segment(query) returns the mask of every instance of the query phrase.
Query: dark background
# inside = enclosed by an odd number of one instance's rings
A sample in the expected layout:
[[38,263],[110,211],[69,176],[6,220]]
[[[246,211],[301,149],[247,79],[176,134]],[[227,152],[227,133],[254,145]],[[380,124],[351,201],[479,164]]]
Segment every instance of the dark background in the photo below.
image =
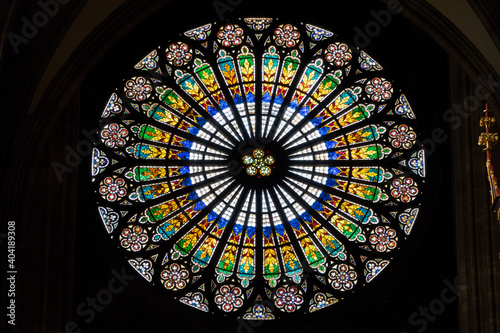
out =
[[[441,293],[447,286],[442,282],[447,279],[452,283],[456,276],[454,234],[451,201],[450,156],[447,141],[435,145],[425,141],[429,149],[427,159],[427,187],[423,189],[426,198],[410,238],[398,257],[363,290],[356,295],[323,310],[291,320],[266,322],[254,328],[226,318],[203,313],[159,294],[127,264],[110,242],[98,215],[90,188],[90,157],[79,169],[79,183],[74,308],[74,320],[84,332],[294,332],[304,331],[325,332],[413,332],[422,325],[412,326],[408,318],[422,307],[427,309],[431,301],[441,298]],[[427,36],[405,20],[401,15],[390,15],[391,22],[372,37],[364,49],[388,71],[407,96],[421,125],[421,138],[430,138],[434,129],[448,130],[440,116],[447,108],[448,60],[446,54]],[[207,23],[218,21],[219,17],[211,1],[174,1],[135,28],[119,42],[88,75],[82,88],[80,130],[96,128],[101,112],[111,92],[134,65],[159,43],[164,43],[185,31]],[[244,0],[224,13],[224,19],[243,17],[279,17],[281,21],[292,19],[324,27],[336,33],[346,41],[354,44],[358,29],[364,32],[369,22],[376,22],[370,11],[387,10],[387,6],[372,1],[330,2],[316,1],[256,1]],[[128,275],[138,276],[99,313],[89,325],[76,311],[77,306],[106,287],[113,277],[112,270],[122,271],[124,266]],[[458,332],[456,303],[450,303],[424,332]]]

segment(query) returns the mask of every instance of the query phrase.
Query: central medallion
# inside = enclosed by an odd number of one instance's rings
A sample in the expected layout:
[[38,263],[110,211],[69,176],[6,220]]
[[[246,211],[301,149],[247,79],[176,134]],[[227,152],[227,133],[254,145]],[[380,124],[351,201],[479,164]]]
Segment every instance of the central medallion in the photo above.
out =
[[246,171],[248,175],[253,176],[259,174],[263,176],[269,176],[272,170],[270,166],[274,164],[275,158],[271,155],[266,156],[265,152],[261,149],[254,149],[252,156],[248,155],[243,156],[242,161],[243,159],[243,164],[247,166]]
[[252,139],[242,141],[238,143],[228,156],[228,164],[232,170],[231,173],[237,182],[246,188],[254,190],[269,189],[276,185],[280,184],[290,171],[290,160],[287,153],[280,143],[273,140],[258,138],[250,138]]

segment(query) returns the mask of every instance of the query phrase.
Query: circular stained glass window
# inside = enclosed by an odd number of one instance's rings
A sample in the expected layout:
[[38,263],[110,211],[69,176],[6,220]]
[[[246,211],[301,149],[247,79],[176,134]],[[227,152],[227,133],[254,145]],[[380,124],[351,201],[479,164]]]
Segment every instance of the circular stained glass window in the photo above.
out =
[[143,278],[183,304],[205,312],[226,314],[248,319],[272,319],[313,312],[340,302],[367,285],[390,264],[409,236],[419,211],[425,174],[424,152],[417,139],[418,133],[414,113],[406,97],[373,57],[341,40],[335,33],[309,24],[284,22],[265,18],[247,18],[224,24],[208,24],[184,33],[175,40],[159,46],[137,63],[125,80],[111,95],[100,120],[100,141],[93,149],[92,173],[98,211],[108,233],[131,265]]

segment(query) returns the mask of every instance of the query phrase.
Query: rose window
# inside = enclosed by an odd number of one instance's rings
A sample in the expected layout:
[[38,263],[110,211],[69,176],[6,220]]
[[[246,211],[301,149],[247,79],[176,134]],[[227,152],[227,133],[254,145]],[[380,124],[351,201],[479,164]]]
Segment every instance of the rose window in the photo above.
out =
[[102,221],[103,231],[135,270],[163,297],[191,309],[247,320],[279,319],[342,307],[343,301],[365,288],[402,252],[419,217],[426,176],[425,153],[419,139],[418,111],[411,108],[411,101],[382,65],[365,52],[353,47],[334,32],[311,24],[263,18],[247,18],[221,24],[211,23],[186,31],[170,41],[161,41],[125,72],[120,84],[102,102],[102,115],[98,123],[100,140],[92,148],[91,186],[95,192],[95,218]]

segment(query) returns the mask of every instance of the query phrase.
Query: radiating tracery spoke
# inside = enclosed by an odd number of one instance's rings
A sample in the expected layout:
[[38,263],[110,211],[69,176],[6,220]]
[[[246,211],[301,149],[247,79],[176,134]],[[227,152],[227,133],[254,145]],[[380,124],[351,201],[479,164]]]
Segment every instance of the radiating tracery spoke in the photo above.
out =
[[176,295],[180,302],[198,310],[255,320],[285,318],[291,314],[312,312],[338,303],[370,282],[390,263],[411,232],[419,212],[426,171],[424,151],[419,142],[415,115],[406,97],[378,63],[366,53],[352,48],[332,32],[313,25],[278,21],[268,18],[247,18],[223,24],[207,24],[188,31],[147,54],[134,68],[128,79],[112,93],[103,111],[100,140],[93,149],[91,171],[98,204],[98,212],[107,232],[137,272],[164,293]]

